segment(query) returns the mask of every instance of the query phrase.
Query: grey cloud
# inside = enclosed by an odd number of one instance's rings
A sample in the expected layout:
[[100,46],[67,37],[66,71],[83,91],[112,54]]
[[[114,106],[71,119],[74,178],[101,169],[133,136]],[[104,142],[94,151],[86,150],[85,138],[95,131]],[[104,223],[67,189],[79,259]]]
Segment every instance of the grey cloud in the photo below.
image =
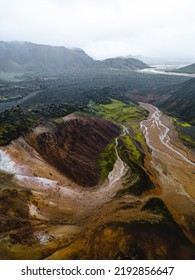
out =
[[101,58],[120,55],[139,54],[154,56],[170,56],[174,55],[181,56],[194,56],[195,19],[194,14],[195,2],[192,0],[108,0],[74,0],[70,1],[56,0],[4,0],[0,0],[0,40],[18,40],[57,45],[63,45],[69,47],[80,47],[84,49],[91,55],[97,58]]

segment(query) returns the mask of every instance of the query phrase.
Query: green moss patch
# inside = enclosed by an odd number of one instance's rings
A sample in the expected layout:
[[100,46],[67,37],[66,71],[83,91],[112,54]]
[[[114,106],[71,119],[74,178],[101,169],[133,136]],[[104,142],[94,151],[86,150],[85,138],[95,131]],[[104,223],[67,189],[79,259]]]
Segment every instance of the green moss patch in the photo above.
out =
[[115,141],[108,145],[104,151],[100,156],[99,164],[101,169],[101,173],[100,178],[101,180],[105,180],[108,176],[109,172],[113,170],[113,167],[116,160],[117,159],[115,151]]
[[195,149],[195,128],[191,123],[185,122],[179,119],[180,118],[173,117],[174,122],[177,128],[178,133],[178,137],[182,140],[184,144],[190,148]]
[[110,104],[97,104],[93,102],[90,103],[90,106],[93,110],[95,112],[101,117],[107,120],[115,122],[122,124],[130,122],[137,122],[142,120],[147,114],[145,110],[138,106],[132,103],[128,104],[125,103],[121,101],[115,99],[111,99],[112,103]]
[[[154,187],[149,177],[140,165],[134,160],[129,156],[128,148],[122,140],[119,140],[118,152],[121,159],[130,167],[131,173],[125,184],[123,189],[119,190],[116,195],[122,195],[126,193],[128,193],[140,196],[143,192],[148,190]],[[133,184],[132,186],[132,182],[136,182]]]

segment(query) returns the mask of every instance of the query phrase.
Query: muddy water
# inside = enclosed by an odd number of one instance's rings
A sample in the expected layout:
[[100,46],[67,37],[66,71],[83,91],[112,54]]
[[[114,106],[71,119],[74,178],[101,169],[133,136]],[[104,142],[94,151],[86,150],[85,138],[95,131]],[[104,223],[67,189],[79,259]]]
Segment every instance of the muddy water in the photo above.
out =
[[149,111],[149,115],[148,119],[141,122],[140,126],[146,140],[146,142],[151,151],[152,158],[150,164],[153,171],[157,178],[162,189],[162,197],[169,208],[169,210],[179,217],[181,224],[184,224],[188,229],[188,220],[194,220],[195,218],[195,160],[186,147],[182,146],[178,139],[173,141],[173,134],[175,130],[172,119],[161,112],[155,107],[149,104],[140,103],[140,106]]

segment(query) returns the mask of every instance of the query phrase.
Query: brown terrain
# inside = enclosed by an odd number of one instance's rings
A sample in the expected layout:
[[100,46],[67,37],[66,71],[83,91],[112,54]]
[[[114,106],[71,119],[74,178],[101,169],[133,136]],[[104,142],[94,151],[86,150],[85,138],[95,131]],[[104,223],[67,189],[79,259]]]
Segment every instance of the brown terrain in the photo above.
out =
[[[156,137],[154,141],[158,146],[161,152],[149,153],[145,148],[145,170],[149,175],[154,187],[144,192],[140,195],[135,195],[130,189],[140,184],[140,178],[134,172],[132,168],[122,161],[117,151],[119,140],[125,132],[120,133],[119,127],[105,120],[81,115],[70,115],[58,124],[44,123],[34,129],[25,136],[0,149],[1,171],[0,183],[1,187],[0,192],[0,259],[7,259],[195,259],[195,252],[193,243],[194,217],[194,193],[189,181],[192,177],[188,178],[189,172],[193,173],[194,166],[187,162],[178,155],[171,155],[171,161],[167,154],[164,159],[161,154],[168,152],[159,140],[159,127],[150,132],[151,121],[142,122],[148,129],[150,141]],[[98,162],[100,155],[109,142],[113,142],[115,138],[116,163],[104,182],[99,181],[100,169]],[[175,149],[184,154],[186,150],[185,157],[189,160],[193,158],[183,146],[177,145]],[[167,117],[163,115],[163,122],[167,126],[171,125]],[[156,111],[147,105],[146,109],[152,113]],[[166,180],[170,180],[170,188],[168,184]],[[181,170],[185,169],[182,176]],[[156,136],[150,136],[155,132]],[[173,166],[177,167],[175,172]]]
[[68,115],[70,116],[64,118],[64,122],[59,125],[48,123],[34,130],[26,135],[25,139],[28,144],[38,152],[40,156],[44,158],[48,163],[55,167],[66,176],[83,186],[93,186],[97,184],[100,173],[100,168],[97,163],[99,155],[114,138],[119,135],[120,130],[117,126],[102,119],[91,118],[82,116]]

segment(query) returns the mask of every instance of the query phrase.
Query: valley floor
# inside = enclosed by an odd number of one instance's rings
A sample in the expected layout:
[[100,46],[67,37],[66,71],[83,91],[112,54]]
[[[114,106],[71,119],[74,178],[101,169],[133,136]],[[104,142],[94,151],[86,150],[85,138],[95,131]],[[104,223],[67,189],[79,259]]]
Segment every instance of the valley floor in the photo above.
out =
[[[170,209],[173,209],[173,213],[178,216],[180,223],[187,227],[186,232],[189,232],[188,220],[190,215],[193,220],[195,217],[195,190],[194,186],[195,180],[195,158],[193,153],[188,149],[178,140],[174,125],[173,124],[172,118],[167,116],[161,112],[155,107],[149,104],[140,103],[141,106],[150,112],[148,119],[141,122],[141,128],[145,136],[148,145],[151,150],[152,159],[150,163],[152,168],[157,174],[158,179],[162,192],[162,199]],[[191,236],[194,243],[195,241],[195,236]]]

